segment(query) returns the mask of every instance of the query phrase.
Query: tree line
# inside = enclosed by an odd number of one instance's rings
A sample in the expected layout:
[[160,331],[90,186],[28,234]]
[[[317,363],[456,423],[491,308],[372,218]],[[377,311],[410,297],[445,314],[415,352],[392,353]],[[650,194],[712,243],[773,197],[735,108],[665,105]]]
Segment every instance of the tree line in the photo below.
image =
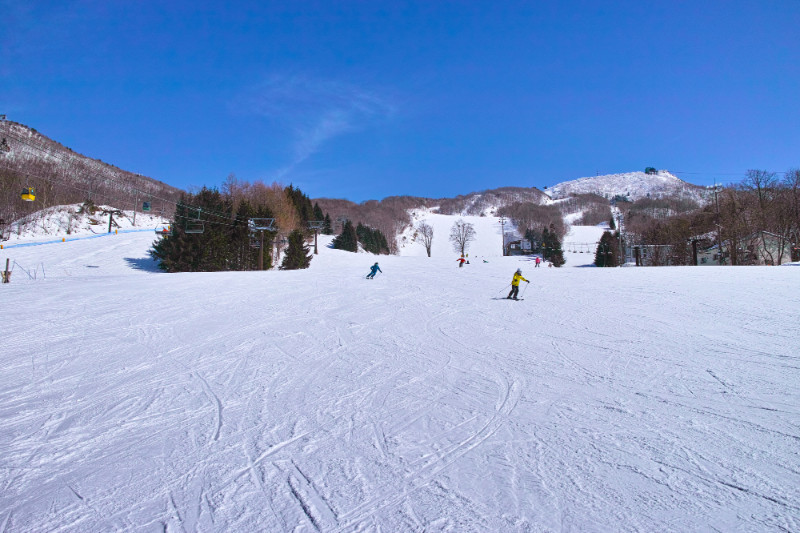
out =
[[[638,245],[661,246],[667,251],[661,252],[655,264],[693,265],[693,241],[702,248],[717,247],[723,263],[733,265],[753,263],[756,253],[773,264],[781,264],[787,257],[794,261],[800,260],[800,169],[791,169],[781,174],[762,170],[749,170],[740,182],[716,188],[710,202],[700,208],[686,201],[671,199],[643,199],[629,204],[617,203],[624,220],[623,240],[626,247]],[[764,238],[765,233],[770,236],[769,241]]]
[[159,267],[166,272],[233,271],[270,269],[283,254],[281,269],[307,268],[311,259],[306,241],[313,234],[308,225],[309,220],[315,215],[315,208],[306,194],[292,186],[284,187],[276,183],[269,185],[259,182],[251,184],[237,180],[234,176],[229,176],[221,190],[204,188],[197,193],[184,195],[177,204],[170,226],[170,232],[154,243],[150,255],[159,262]]
[[355,227],[350,220],[345,220],[341,233],[332,242],[333,248],[353,252],[358,252],[359,243],[365,251],[375,254],[389,254],[389,244],[384,234],[379,230],[365,225],[360,222]]

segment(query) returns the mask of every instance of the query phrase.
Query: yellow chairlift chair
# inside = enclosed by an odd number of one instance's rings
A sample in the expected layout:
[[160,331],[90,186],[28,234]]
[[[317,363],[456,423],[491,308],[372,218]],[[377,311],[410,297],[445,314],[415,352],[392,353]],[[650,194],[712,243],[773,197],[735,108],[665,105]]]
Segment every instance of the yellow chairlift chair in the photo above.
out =
[[35,195],[34,188],[31,187],[27,187],[22,189],[21,198],[22,200],[27,201],[35,201]]

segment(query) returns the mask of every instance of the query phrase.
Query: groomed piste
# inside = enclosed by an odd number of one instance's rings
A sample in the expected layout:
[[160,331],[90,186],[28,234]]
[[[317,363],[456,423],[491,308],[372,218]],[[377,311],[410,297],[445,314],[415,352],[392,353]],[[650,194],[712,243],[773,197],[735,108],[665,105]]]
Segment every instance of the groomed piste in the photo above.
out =
[[[0,367],[0,531],[800,531],[800,291],[800,267],[579,268],[569,257],[565,268],[537,268],[525,257],[500,257],[500,244],[487,245],[482,257],[458,269],[455,254],[382,256],[341,252],[322,244],[308,271],[160,274],[146,252],[156,235],[143,232],[0,251],[3,266],[7,257],[28,268],[42,264],[47,275],[32,279],[19,270],[0,290],[4,310]],[[518,267],[530,281],[521,303],[498,302]],[[382,270],[372,282],[363,279],[376,259]]]

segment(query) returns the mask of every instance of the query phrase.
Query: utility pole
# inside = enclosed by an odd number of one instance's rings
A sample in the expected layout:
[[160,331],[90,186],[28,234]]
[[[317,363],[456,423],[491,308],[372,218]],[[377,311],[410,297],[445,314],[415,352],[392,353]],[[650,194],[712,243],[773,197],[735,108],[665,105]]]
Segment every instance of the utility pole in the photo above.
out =
[[720,215],[718,199],[718,187],[715,179],[714,186],[714,191],[716,210],[717,241],[718,246],[719,258],[719,265],[724,265],[724,260],[722,246],[721,236],[721,232]]
[[500,217],[499,221],[501,225],[502,248],[502,256],[506,255],[505,239],[505,235],[504,226],[506,221],[505,217]]

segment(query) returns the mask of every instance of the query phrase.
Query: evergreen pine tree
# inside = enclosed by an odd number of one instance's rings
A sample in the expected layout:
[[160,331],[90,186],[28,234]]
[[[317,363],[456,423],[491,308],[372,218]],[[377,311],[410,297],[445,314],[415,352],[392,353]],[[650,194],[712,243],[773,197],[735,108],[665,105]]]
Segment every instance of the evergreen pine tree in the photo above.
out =
[[[250,249],[251,237],[247,222],[248,218],[270,218],[271,214],[266,207],[255,208],[246,201],[241,202],[234,217],[231,197],[221,194],[216,190],[203,188],[198,194],[182,197],[178,204],[171,225],[173,230],[171,234],[158,240],[150,251],[150,255],[159,262],[159,267],[166,272],[182,272],[248,270],[257,267],[257,250]],[[271,247],[272,234],[264,233],[264,248]],[[270,254],[264,254],[265,268],[270,268]],[[187,233],[187,229],[196,229],[202,228],[200,232]]]
[[550,239],[548,228],[544,227],[541,234],[542,236],[541,242],[542,256],[544,260],[549,261],[551,256]]
[[360,223],[359,222],[356,228],[356,233],[358,240],[366,252],[375,253],[375,248],[372,236],[372,232],[370,228]]
[[314,220],[319,221],[324,221],[324,215],[322,210],[317,203],[314,204],[313,212]]
[[232,247],[235,249],[236,253],[232,262],[232,270],[250,270],[255,268],[257,264],[257,257],[254,253],[259,251],[251,246],[251,239],[255,237],[251,233],[247,222],[251,218],[255,217],[255,211],[249,202],[245,200],[240,202],[233,225],[231,232],[232,236]]
[[617,266],[621,263],[618,252],[619,248],[619,240],[618,233],[613,234],[609,231],[605,231],[602,236],[596,250],[594,264],[599,267],[612,267]]
[[389,254],[388,243],[386,238],[380,230],[358,223],[356,230],[356,234],[359,242],[365,251],[375,254]]
[[390,252],[387,240],[384,234],[378,230],[376,230],[377,234],[378,246],[378,253],[383,254],[389,254]]
[[543,249],[542,233],[537,231],[533,229],[528,229],[525,233],[525,239],[531,243],[531,253],[536,254],[541,254]]
[[561,248],[561,243],[555,230],[555,226],[551,224],[550,228],[544,228],[542,232],[543,250],[543,257],[547,260],[555,267],[559,267],[566,263],[563,256],[563,252]]
[[333,248],[354,252],[357,252],[358,248],[358,239],[355,228],[351,221],[347,220],[343,228],[342,233],[337,236],[333,241]]
[[[233,254],[230,245],[230,225],[221,223],[221,219],[231,216],[231,202],[216,190],[204,188],[197,194],[182,197],[178,204],[171,225],[173,229],[172,235],[161,239],[155,243],[149,254],[159,262],[159,267],[168,272],[193,272],[229,270]],[[201,227],[201,232],[195,231]],[[187,229],[194,230],[187,233]]]
[[302,224],[305,226],[308,221],[311,220],[314,214],[314,210],[310,198],[306,195],[298,188],[293,187],[293,184],[285,188],[285,192],[292,202],[300,218]]
[[329,214],[325,214],[324,219],[324,224],[322,229],[322,233],[328,235],[332,235],[333,233],[332,222],[331,218]]
[[288,243],[283,261],[281,265],[281,269],[286,270],[303,269],[308,268],[312,257],[309,253],[309,248],[305,241],[303,233],[299,230],[293,230],[288,237]]

